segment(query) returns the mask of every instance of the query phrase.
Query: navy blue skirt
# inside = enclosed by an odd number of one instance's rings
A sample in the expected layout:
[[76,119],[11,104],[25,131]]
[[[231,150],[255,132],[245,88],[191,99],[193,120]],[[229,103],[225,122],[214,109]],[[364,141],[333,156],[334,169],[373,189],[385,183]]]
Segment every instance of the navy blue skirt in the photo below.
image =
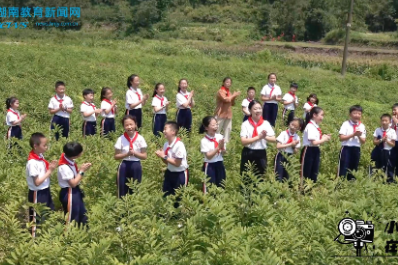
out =
[[192,119],[192,113],[190,108],[186,108],[188,109],[178,109],[176,117],[176,120],[179,127],[180,128],[186,129],[189,133],[191,131]]
[[96,121],[84,121],[82,127],[83,137],[93,135],[97,134],[96,133]]
[[153,121],[153,127],[152,125],[153,130],[153,134],[156,136],[160,136],[160,133],[163,132],[164,126],[167,120],[167,115],[165,114],[154,114]]
[[101,122],[101,134],[102,136],[106,136],[107,134],[111,132],[115,132],[115,119],[113,118],[103,118],[103,120]]

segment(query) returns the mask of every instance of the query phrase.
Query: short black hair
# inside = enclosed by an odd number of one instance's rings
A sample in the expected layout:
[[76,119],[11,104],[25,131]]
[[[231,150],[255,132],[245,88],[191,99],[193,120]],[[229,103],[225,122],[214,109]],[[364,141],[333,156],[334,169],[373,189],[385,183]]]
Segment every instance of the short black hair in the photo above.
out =
[[251,90],[257,91],[256,90],[254,87],[248,87],[247,92],[249,92]]
[[165,126],[168,125],[172,128],[170,129],[173,129],[175,132],[177,134],[179,130],[179,128],[178,124],[174,121],[167,121],[165,124]]
[[385,112],[382,116],[381,114],[380,120],[381,120],[386,117],[388,117],[390,120],[391,122],[392,116],[390,114],[386,113]]
[[87,88],[83,90],[83,97],[90,94],[94,94],[94,92],[91,88]]
[[81,144],[77,142],[68,142],[70,143],[66,143],[63,148],[63,151],[66,157],[70,158],[75,157],[79,155],[83,152],[83,148]]
[[124,126],[125,121],[129,119],[133,120],[137,125],[137,120],[135,116],[129,115],[124,115],[121,121],[122,125]]
[[290,89],[292,87],[298,89],[298,84],[293,82],[293,83],[290,84]]
[[354,105],[350,107],[349,112],[350,113],[352,113],[354,111],[360,111],[361,113],[363,112],[363,108],[359,105]]
[[55,84],[55,89],[59,87],[60,86],[65,86],[65,83],[62,81],[57,81]]
[[398,103],[394,103],[396,104],[393,104],[392,109],[396,108],[397,106],[398,108]]
[[35,132],[37,133],[33,133],[30,138],[29,143],[32,149],[33,147],[34,149],[34,145],[40,145],[41,141],[42,138],[46,138],[44,134],[39,132]]

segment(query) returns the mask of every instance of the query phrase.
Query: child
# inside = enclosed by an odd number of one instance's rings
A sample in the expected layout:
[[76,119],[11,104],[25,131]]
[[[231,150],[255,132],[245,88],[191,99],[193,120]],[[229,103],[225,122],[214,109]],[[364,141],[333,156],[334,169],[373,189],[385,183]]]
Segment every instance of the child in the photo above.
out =
[[165,89],[164,85],[161,83],[157,83],[155,86],[153,94],[152,105],[154,113],[153,122],[153,133],[155,136],[159,136],[161,131],[163,130],[165,122],[167,121],[167,116],[166,111],[167,107],[169,104],[169,102],[165,96],[164,98]]
[[253,100],[248,106],[249,110],[251,114],[247,121],[243,122],[241,126],[241,130],[240,134],[241,138],[241,142],[244,147],[242,151],[240,169],[240,175],[246,170],[246,164],[249,162],[254,163],[255,173],[263,174],[266,172],[267,162],[267,153],[266,151],[268,142],[276,142],[274,131],[269,122],[263,119],[262,114],[263,111],[261,103],[255,100]]
[[301,118],[293,117],[289,124],[289,128],[285,131],[282,131],[278,137],[276,138],[278,151],[275,157],[275,162],[274,171],[277,176],[277,180],[281,182],[289,179],[288,173],[284,167],[282,163],[288,163],[286,157],[295,154],[299,149],[301,145],[300,142],[300,137],[296,134],[304,126],[304,122]]
[[83,137],[90,135],[95,135],[96,133],[96,121],[97,117],[102,111],[102,109],[97,109],[95,105],[93,103],[94,96],[94,92],[92,89],[86,88],[88,89],[83,90],[83,96],[84,100],[81,105],[80,108],[80,112],[82,113],[83,119],[83,125],[82,127]]
[[395,146],[395,142],[397,138],[396,132],[390,127],[391,121],[391,115],[387,114],[383,114],[380,119],[381,121],[381,127],[377,128],[374,133],[374,138],[373,142],[375,146],[371,156],[372,161],[375,161],[375,168],[382,169],[386,173],[388,183],[393,182],[394,175],[394,171],[391,153],[391,149]]
[[[70,127],[70,115],[72,111],[74,106],[71,98],[65,95],[65,83],[61,81],[57,81],[55,84],[55,95],[50,100],[48,107],[50,114],[53,115],[51,122],[51,130],[55,129],[55,125],[59,126],[62,131],[62,137],[68,138]],[[59,132],[55,133],[55,138],[58,142],[60,136]]]
[[268,84],[263,87],[261,93],[261,99],[264,103],[263,110],[263,119],[267,121],[275,128],[275,124],[278,112],[278,102],[282,100],[282,92],[279,86],[275,84],[277,79],[277,77],[275,73],[270,73],[268,76]]
[[186,186],[188,184],[189,172],[188,173],[187,155],[186,150],[184,145],[177,136],[178,130],[178,124],[173,121],[167,121],[164,126],[163,134],[167,141],[164,145],[163,150],[157,150],[156,155],[167,165],[167,169],[164,176],[163,188],[164,196],[175,195],[175,190],[182,186]]
[[[42,154],[47,151],[47,138],[41,133],[33,133],[29,142],[32,149],[29,154],[26,169],[26,177],[29,190],[28,195],[28,201],[35,204],[42,203],[47,207],[54,211],[54,206],[51,195],[50,188],[50,177],[52,173],[57,167],[58,161],[55,160],[50,163],[45,160]],[[36,231],[36,224],[38,224],[42,221],[42,217],[37,215],[37,214],[33,207],[29,207],[29,221],[33,223],[31,232],[33,237],[35,237]]]
[[125,105],[126,109],[126,115],[136,116],[138,128],[142,128],[142,106],[145,105],[147,100],[149,96],[148,94],[143,95],[143,94],[140,88],[138,88],[140,81],[139,76],[134,74],[130,76],[129,76],[127,80],[127,85],[128,89],[126,93],[126,101]]
[[86,209],[83,201],[84,195],[79,185],[86,171],[91,167],[91,163],[85,163],[81,165],[79,170],[75,160],[82,155],[83,151],[82,145],[76,142],[69,142],[63,146],[63,153],[60,158],[58,165],[58,183],[61,188],[59,198],[63,208],[65,216],[67,213],[67,224],[74,220],[78,225],[87,223]]
[[248,106],[251,101],[254,100],[255,94],[256,91],[254,87],[249,87],[247,90],[247,98],[243,99],[242,104],[242,111],[244,115],[243,120],[243,122],[247,120],[250,115],[250,113],[248,109]]
[[[206,133],[205,137],[201,141],[201,151],[204,155],[204,161],[203,170],[210,179],[209,183],[213,183],[219,187],[222,187],[222,183],[226,178],[226,174],[222,156],[225,152],[225,146],[223,137],[221,134],[217,134],[216,132],[218,128],[217,120],[212,116],[208,116],[203,119],[202,124],[200,128],[199,133]],[[206,182],[203,185],[203,192],[207,194]]]
[[283,115],[283,121],[287,115],[286,125],[288,126],[294,117],[295,115],[295,110],[298,106],[298,98],[296,94],[298,87],[297,83],[292,83],[290,86],[290,91],[283,96],[282,101],[284,106]]
[[310,120],[310,115],[309,115],[312,108],[317,106],[319,103],[319,101],[316,95],[317,94],[310,94],[307,98],[307,102],[305,103],[303,107],[304,111],[304,116],[303,116],[305,123],[306,126]]
[[[397,136],[397,140],[398,140],[398,107],[398,103],[395,103],[392,107],[392,121],[391,128],[395,131]],[[394,167],[396,177],[397,175],[398,177],[398,141],[397,141],[396,140],[394,148],[392,150],[392,159],[394,163],[393,167]]]
[[362,107],[358,105],[353,105],[349,110],[350,120],[344,122],[341,127],[339,132],[339,136],[341,143],[342,147],[340,152],[339,163],[338,176],[347,176],[347,180],[352,180],[356,178],[350,172],[358,169],[360,158],[360,149],[361,145],[365,143],[366,137],[366,133],[365,126],[361,122],[361,118],[363,110]]
[[6,99],[6,106],[7,110],[6,121],[6,125],[9,126],[6,137],[8,139],[12,139],[10,138],[14,137],[20,140],[22,139],[22,135],[21,122],[26,118],[27,114],[23,114],[22,116],[18,110],[19,106],[19,100],[15,97],[11,97]]
[[178,88],[178,92],[176,96],[176,102],[177,109],[176,120],[180,129],[185,129],[189,132],[191,131],[192,119],[192,115],[191,108],[194,107],[195,103],[193,98],[194,96],[194,91],[189,92],[187,91],[188,85],[188,83],[186,79],[181,79],[179,82]]
[[103,87],[101,91],[101,98],[100,96],[101,104],[101,111],[102,109],[101,115],[103,118],[101,122],[101,135],[105,136],[106,135],[111,132],[115,132],[115,118],[117,106],[116,105],[117,101],[112,99],[113,95],[111,88],[107,87]]
[[314,182],[316,182],[319,171],[320,163],[320,150],[319,146],[324,143],[331,139],[331,134],[323,134],[319,126],[322,121],[324,117],[324,111],[319,107],[313,107],[310,112],[310,121],[305,128],[303,138],[303,144],[304,148],[302,149],[300,162],[301,160],[301,185],[303,182],[303,178],[310,179]]
[[224,77],[223,83],[221,87],[218,91],[216,97],[216,104],[215,115],[219,126],[217,132],[218,133],[224,132],[225,140],[226,144],[230,139],[230,135],[232,128],[232,106],[235,105],[235,100],[240,94],[239,90],[234,92],[235,93],[230,94],[230,88],[232,84],[232,79],[228,77]]
[[127,194],[132,194],[133,190],[127,185],[131,179],[140,183],[142,178],[142,171],[141,160],[147,159],[147,154],[146,152],[147,144],[144,138],[136,132],[137,126],[136,116],[125,115],[121,121],[125,131],[123,135],[118,138],[114,146],[115,150],[114,158],[117,160],[122,160],[118,168],[117,177],[117,194],[119,199]]

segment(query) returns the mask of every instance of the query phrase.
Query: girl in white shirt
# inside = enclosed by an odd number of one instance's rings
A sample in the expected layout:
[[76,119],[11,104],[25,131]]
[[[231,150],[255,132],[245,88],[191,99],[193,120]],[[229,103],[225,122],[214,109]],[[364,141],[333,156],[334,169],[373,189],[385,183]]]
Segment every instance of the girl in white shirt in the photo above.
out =
[[147,144],[145,140],[137,131],[137,121],[135,116],[125,115],[121,121],[125,131],[123,135],[119,137],[114,146],[115,150],[114,158],[122,161],[118,168],[117,177],[117,194],[119,198],[128,194],[132,194],[133,190],[127,184],[132,180],[140,183],[142,178],[142,171],[141,160],[147,159]]
[[282,102],[284,106],[283,114],[282,115],[284,121],[285,119],[286,126],[288,126],[295,116],[295,109],[297,108],[299,103],[298,98],[296,94],[298,87],[297,83],[292,83],[290,86],[290,91],[283,96],[282,101]]
[[[210,178],[209,183],[214,184],[219,187],[222,187],[222,183],[226,178],[226,173],[225,168],[223,162],[223,156],[222,156],[225,152],[225,144],[223,136],[221,134],[217,134],[218,124],[216,118],[212,116],[206,116],[202,121],[202,125],[199,131],[200,134],[206,133],[204,137],[201,140],[200,150],[203,155],[204,153],[204,160],[203,171],[205,172],[206,176]],[[207,193],[206,181],[203,184],[203,192]]]
[[20,140],[22,139],[22,135],[21,122],[25,119],[27,115],[25,114],[21,115],[19,111],[18,112],[19,104],[19,100],[15,97],[11,97],[6,99],[6,106],[7,110],[6,121],[6,125],[9,126],[6,137],[7,139],[11,139],[12,137],[16,138]]
[[194,98],[193,100],[194,95],[194,91],[189,92],[187,91],[188,85],[188,83],[186,79],[181,79],[179,82],[178,88],[178,92],[176,96],[176,102],[177,109],[176,120],[179,127],[179,129],[185,129],[189,132],[191,131],[192,119],[192,115],[191,108],[194,107],[195,103]]
[[240,135],[241,137],[241,142],[244,146],[241,157],[240,174],[247,170],[247,166],[248,162],[254,164],[255,172],[262,175],[266,172],[267,162],[267,155],[266,151],[268,142],[275,142],[275,135],[274,131],[269,122],[263,119],[262,114],[263,110],[260,102],[253,100],[248,106],[251,115],[246,121],[242,123]]
[[164,97],[165,90],[165,86],[161,83],[157,83],[155,86],[153,94],[152,105],[154,114],[153,119],[152,125],[153,133],[156,136],[160,136],[160,132],[162,132],[164,128],[164,126],[167,120],[167,115],[166,113],[169,102],[165,96]]
[[310,120],[310,116],[309,114],[312,108],[317,106],[319,103],[319,101],[316,94],[310,94],[307,98],[307,102],[305,103],[303,107],[304,111],[304,115],[303,116],[305,123],[306,126]]
[[103,87],[101,91],[101,95],[100,99],[101,103],[101,111],[102,109],[101,115],[103,118],[101,122],[101,135],[104,136],[111,132],[115,132],[115,119],[117,107],[116,105],[117,101],[113,99],[113,93],[110,87]]
[[275,128],[275,124],[278,112],[278,104],[282,99],[282,92],[280,88],[276,83],[277,77],[275,73],[272,73],[268,75],[268,84],[263,87],[261,93],[261,99],[264,103],[263,110],[263,119],[267,121]]
[[146,104],[146,102],[149,97],[148,93],[144,95],[139,87],[140,81],[140,79],[138,75],[134,74],[130,76],[129,76],[127,80],[127,85],[128,89],[126,93],[126,100],[125,104],[126,110],[126,115],[136,116],[138,129],[141,128],[142,124],[142,106]]
[[324,143],[331,139],[331,134],[323,134],[319,125],[322,121],[324,117],[324,111],[319,107],[314,107],[310,112],[310,121],[307,125],[304,131],[303,138],[303,147],[301,154],[301,171],[300,175],[301,179],[301,185],[303,182],[303,178],[310,179],[314,182],[316,182],[319,171],[320,163],[320,150],[319,146]]

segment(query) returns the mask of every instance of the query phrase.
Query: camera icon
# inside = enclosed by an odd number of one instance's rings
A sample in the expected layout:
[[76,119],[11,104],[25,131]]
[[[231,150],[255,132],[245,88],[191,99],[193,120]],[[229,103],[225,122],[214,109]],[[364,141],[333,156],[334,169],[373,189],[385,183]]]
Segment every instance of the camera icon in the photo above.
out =
[[[354,247],[357,251],[357,256],[360,256],[361,250],[364,245],[367,251],[366,243],[372,243],[374,238],[374,226],[371,221],[366,221],[366,223],[362,220],[358,220],[354,221],[353,219],[349,218],[344,218],[339,222],[338,227],[340,234],[336,237],[334,241],[337,241],[342,244],[348,244],[353,243]],[[339,240],[339,238],[342,234],[344,237],[344,241],[346,241],[349,243],[344,243]]]

